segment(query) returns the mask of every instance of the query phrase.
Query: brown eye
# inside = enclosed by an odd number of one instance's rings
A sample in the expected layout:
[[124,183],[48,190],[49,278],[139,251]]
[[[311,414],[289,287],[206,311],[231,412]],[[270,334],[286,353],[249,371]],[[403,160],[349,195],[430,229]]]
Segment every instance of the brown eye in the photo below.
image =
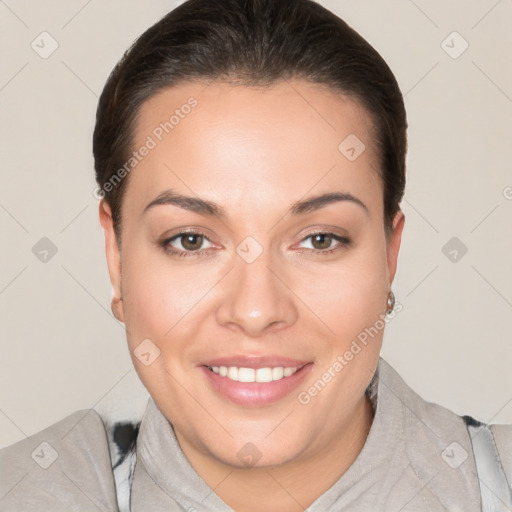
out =
[[171,238],[162,241],[160,244],[163,249],[170,254],[182,256],[189,256],[200,255],[213,246],[207,237],[201,233],[197,232],[181,232]]
[[318,254],[329,254],[337,250],[350,246],[351,240],[346,237],[340,236],[330,232],[320,232],[316,233],[313,233],[302,240],[302,243],[307,245],[302,247]]
[[204,237],[202,235],[194,234],[183,234],[179,237],[181,238],[181,243],[184,249],[191,251],[199,250],[202,245]]
[[333,238],[328,234],[316,234],[312,236],[312,244],[314,248],[320,250],[329,249],[331,245]]

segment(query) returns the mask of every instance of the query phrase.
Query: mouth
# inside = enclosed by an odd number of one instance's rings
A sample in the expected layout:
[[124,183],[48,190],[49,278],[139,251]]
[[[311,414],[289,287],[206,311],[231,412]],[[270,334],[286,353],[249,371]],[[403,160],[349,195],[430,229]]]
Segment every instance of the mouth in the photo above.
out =
[[268,357],[264,358],[256,357],[251,358],[244,357],[219,360],[206,363],[198,367],[205,376],[210,387],[217,395],[235,404],[251,407],[258,407],[274,403],[286,397],[301,384],[313,366],[312,362],[301,361],[284,358]]

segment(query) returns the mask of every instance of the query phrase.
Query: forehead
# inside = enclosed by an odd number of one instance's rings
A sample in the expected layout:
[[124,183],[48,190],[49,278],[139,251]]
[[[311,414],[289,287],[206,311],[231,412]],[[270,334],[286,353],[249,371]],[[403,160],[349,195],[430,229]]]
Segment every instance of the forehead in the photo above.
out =
[[367,202],[380,202],[382,193],[378,170],[378,161],[372,140],[372,123],[366,111],[357,101],[318,85],[297,80],[283,82],[268,88],[237,86],[224,83],[186,83],[166,89],[145,102],[140,109],[134,136],[134,150],[150,146],[131,173],[126,199],[139,209],[165,189],[173,188],[189,195],[194,194],[228,205],[257,199],[262,207],[294,197],[298,199],[308,192],[324,192],[335,188],[366,197]]

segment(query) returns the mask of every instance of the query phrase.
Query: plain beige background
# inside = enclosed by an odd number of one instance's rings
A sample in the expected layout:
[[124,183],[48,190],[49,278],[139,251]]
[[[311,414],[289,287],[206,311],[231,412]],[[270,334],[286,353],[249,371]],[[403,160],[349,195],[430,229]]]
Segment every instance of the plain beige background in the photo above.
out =
[[[136,376],[126,347],[124,328],[110,314],[110,285],[105,261],[103,236],[98,219],[91,144],[97,98],[112,67],[135,38],[180,1],[93,0],[42,1],[0,0],[0,124],[1,156],[0,223],[1,228],[0,301],[1,326],[0,391],[0,447],[20,440],[80,409],[92,407],[115,416],[140,414],[147,396]],[[403,308],[386,330],[383,355],[415,390],[427,399],[485,421],[512,422],[512,141],[512,2],[508,0],[392,0],[327,0],[320,2],[335,11],[374,45],[392,67],[404,94],[409,120],[408,183],[403,207],[407,221],[394,291]],[[58,251],[43,263],[32,250],[42,237],[50,239]],[[39,54],[52,49],[51,45],[59,44],[53,54],[44,58]]]

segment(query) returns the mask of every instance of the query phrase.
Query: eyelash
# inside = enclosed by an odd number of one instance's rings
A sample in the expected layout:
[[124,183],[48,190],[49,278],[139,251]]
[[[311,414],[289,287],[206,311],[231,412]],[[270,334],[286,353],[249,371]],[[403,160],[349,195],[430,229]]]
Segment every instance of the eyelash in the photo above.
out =
[[[177,250],[170,247],[169,243],[186,235],[191,235],[202,236],[205,240],[210,241],[205,235],[197,231],[185,231],[177,234],[170,238],[166,239],[159,243],[160,246],[165,252],[174,256],[183,257],[198,257],[206,254],[208,250],[186,251]],[[351,241],[349,238],[334,234],[334,233],[326,231],[319,231],[308,234],[309,235],[301,240],[301,243],[317,235],[326,235],[330,237],[335,241],[339,242],[339,245],[331,249],[327,249],[323,250],[319,249],[306,249],[306,252],[310,252],[321,255],[329,255],[336,251],[351,245]]]

